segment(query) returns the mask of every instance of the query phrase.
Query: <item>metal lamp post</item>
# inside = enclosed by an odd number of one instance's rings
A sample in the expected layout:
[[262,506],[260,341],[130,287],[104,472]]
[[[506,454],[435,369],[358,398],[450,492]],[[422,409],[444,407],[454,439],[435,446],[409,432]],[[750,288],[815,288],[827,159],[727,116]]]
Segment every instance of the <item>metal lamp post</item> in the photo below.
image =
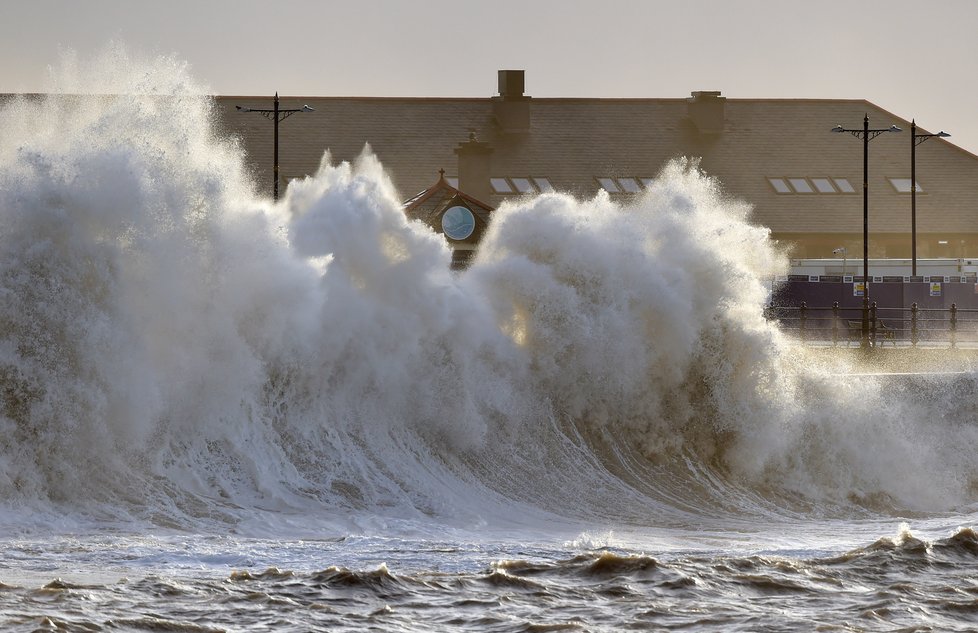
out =
[[843,254],[843,279],[846,275],[847,253],[847,247],[840,247],[833,250],[833,254]]
[[935,134],[917,134],[915,120],[912,120],[911,127],[911,215],[912,241],[912,275],[917,276],[917,253],[916,230],[916,198],[917,184],[915,172],[915,162],[916,146],[929,139],[935,137],[947,138],[951,135],[942,130]]
[[279,122],[296,113],[315,111],[309,106],[304,104],[301,108],[291,109],[280,109],[278,92],[276,92],[274,98],[274,107],[271,109],[264,109],[235,106],[238,111],[243,112],[255,112],[261,114],[274,122],[274,141],[273,174],[274,181],[273,186],[273,200],[277,201],[278,197],[279,175]]
[[869,344],[869,287],[868,262],[868,142],[885,132],[902,132],[901,128],[893,125],[885,129],[870,129],[868,115],[865,114],[862,129],[849,129],[838,125],[832,129],[832,132],[841,133],[851,133],[854,137],[863,139],[863,256],[864,284],[862,330],[862,347],[868,348]]

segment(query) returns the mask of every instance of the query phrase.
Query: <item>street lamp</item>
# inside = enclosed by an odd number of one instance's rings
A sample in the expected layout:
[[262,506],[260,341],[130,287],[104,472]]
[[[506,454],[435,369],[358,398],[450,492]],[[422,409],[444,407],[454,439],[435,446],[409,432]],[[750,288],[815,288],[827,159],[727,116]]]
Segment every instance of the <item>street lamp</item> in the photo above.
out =
[[912,231],[912,275],[916,277],[917,271],[916,215],[916,199],[917,183],[915,173],[915,162],[916,146],[929,139],[935,137],[947,138],[951,135],[942,130],[935,134],[917,134],[915,120],[912,120],[911,127],[911,205],[912,213],[911,217]]
[[840,247],[833,250],[832,253],[837,255],[842,253],[843,257],[843,278],[846,274],[847,254],[847,247]]
[[274,98],[274,109],[262,109],[239,106],[235,106],[239,112],[255,112],[261,114],[274,122],[274,139],[273,176],[274,180],[273,187],[273,200],[277,201],[278,197],[279,169],[279,122],[296,113],[315,111],[309,106],[304,104],[301,108],[291,109],[279,109],[279,94],[276,92]]
[[869,286],[868,263],[868,142],[885,132],[902,132],[901,128],[893,125],[885,129],[869,129],[869,123],[868,114],[864,114],[863,129],[848,129],[838,125],[830,131],[838,133],[851,133],[854,137],[863,139],[863,165],[864,169],[863,184],[863,258],[864,282],[862,332],[862,347],[868,347],[869,343]]

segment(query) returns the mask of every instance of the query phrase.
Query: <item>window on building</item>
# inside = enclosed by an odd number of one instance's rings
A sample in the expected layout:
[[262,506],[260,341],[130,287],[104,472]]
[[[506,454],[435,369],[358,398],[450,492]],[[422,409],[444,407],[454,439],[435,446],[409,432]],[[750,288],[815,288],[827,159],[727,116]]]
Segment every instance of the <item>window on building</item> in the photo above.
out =
[[788,178],[789,182],[793,190],[797,193],[814,193],[814,192],[811,186],[805,178]]
[[[889,181],[896,191],[903,193],[911,193],[911,178],[888,178]],[[916,192],[921,193],[923,190],[918,182],[916,185]]]
[[494,177],[489,179],[491,186],[495,194],[531,194],[539,192],[547,193],[556,191],[549,179],[544,177]]
[[513,189],[505,178],[490,178],[490,182],[494,192],[499,193],[513,193]]
[[815,193],[822,194],[849,193],[854,193],[854,188],[847,179],[843,178],[811,177],[812,178],[798,177],[780,178],[768,177],[767,180],[777,193],[782,194],[796,193],[801,194],[811,194]]
[[650,188],[653,184],[655,182],[653,178],[647,177],[642,177],[644,178],[640,178],[640,180],[643,186],[647,188]]
[[601,187],[606,191],[610,193],[619,193],[622,191],[616,183],[614,179],[605,177],[599,177],[597,179]]
[[445,177],[445,181],[452,187],[456,189],[458,189],[459,179],[456,177]]
[[626,177],[624,178],[618,178],[617,181],[622,190],[628,193],[637,193],[641,191],[641,188],[636,178]]
[[840,192],[845,193],[855,193],[854,188],[846,178],[833,178],[834,183]]
[[831,183],[830,179],[826,178],[812,178],[811,181],[815,188],[819,193],[836,193],[836,190]]
[[534,177],[533,180],[540,192],[547,193],[555,191],[554,187],[547,178]]

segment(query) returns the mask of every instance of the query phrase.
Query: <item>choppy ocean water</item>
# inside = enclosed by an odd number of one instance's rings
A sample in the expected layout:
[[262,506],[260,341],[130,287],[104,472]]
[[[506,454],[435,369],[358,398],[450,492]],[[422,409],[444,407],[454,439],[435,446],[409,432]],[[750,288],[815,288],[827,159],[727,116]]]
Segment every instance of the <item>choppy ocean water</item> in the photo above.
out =
[[850,360],[800,348],[764,319],[767,275],[785,266],[784,252],[692,159],[666,164],[650,191],[627,202],[549,194],[515,201],[498,209],[472,268],[454,275],[445,239],[406,219],[391,183],[369,150],[353,165],[325,159],[317,175],[292,183],[278,205],[258,196],[236,141],[222,132],[214,104],[173,59],[137,60],[115,48],[91,64],[70,64],[57,73],[50,98],[8,98],[0,106],[8,131],[0,141],[0,629],[16,631],[283,631],[974,630],[978,484],[976,375],[969,366],[954,375],[863,376]]
[[917,539],[908,530],[841,553],[833,549],[748,551],[668,549],[657,553],[589,542],[535,543],[445,540],[425,538],[356,537],[299,540],[193,536],[148,537],[113,536],[4,541],[2,574],[14,581],[0,585],[0,626],[9,631],[239,631],[251,630],[522,631],[717,630],[734,631],[841,630],[973,631],[978,595],[974,574],[978,536],[968,528],[934,540]]

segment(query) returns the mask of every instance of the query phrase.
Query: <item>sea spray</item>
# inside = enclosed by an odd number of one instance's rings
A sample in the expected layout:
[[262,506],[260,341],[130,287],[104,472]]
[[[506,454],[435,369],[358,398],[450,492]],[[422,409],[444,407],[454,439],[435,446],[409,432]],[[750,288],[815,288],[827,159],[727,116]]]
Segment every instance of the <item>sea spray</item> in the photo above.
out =
[[[807,354],[763,318],[767,275],[784,268],[784,254],[741,202],[734,201],[691,160],[669,163],[646,194],[619,203],[602,194],[583,202],[557,192],[500,206],[470,270],[451,273],[449,246],[425,225],[406,220],[398,194],[369,150],[354,164],[322,162],[316,174],[292,183],[278,205],[257,197],[237,142],[214,132],[214,104],[171,59],[134,63],[116,49],[92,67],[79,67],[52,96],[7,100],[0,111],[12,131],[0,140],[0,497],[9,508],[50,509],[184,526],[235,523],[268,511],[294,513],[315,521],[419,521],[471,525],[567,521],[671,524],[817,508],[825,513],[955,507],[974,498],[974,413],[960,396],[924,399],[888,389],[883,380],[841,378],[812,365]],[[28,515],[11,510],[4,520],[16,523]],[[964,377],[957,387],[973,394],[973,380]]]
[[301,256],[330,258],[320,283],[325,300],[316,339],[311,340],[331,393],[323,395],[339,405],[358,430],[366,422],[357,410],[364,405],[376,407],[369,425],[410,425],[422,433],[436,432],[462,448],[482,444],[487,415],[517,416],[526,397],[517,392],[525,362],[515,345],[501,334],[483,297],[449,272],[450,251],[442,238],[420,223],[409,223],[379,162],[367,152],[356,164],[329,165],[328,156],[316,176],[293,184],[284,203],[293,217],[289,230],[290,241]]
[[[710,391],[723,389],[726,382],[770,369],[778,334],[762,320],[760,308],[766,295],[761,276],[783,265],[769,240],[767,230],[748,224],[746,206],[721,199],[718,184],[702,175],[695,164],[676,162],[666,167],[650,193],[627,205],[612,203],[605,194],[584,203],[556,193],[499,209],[472,273],[484,283],[501,322],[517,322],[516,334],[533,355],[532,364],[543,389],[558,398],[565,413],[592,423],[646,427],[689,420],[664,420],[665,407],[692,414],[694,402],[674,403],[673,398],[682,398],[694,364],[702,356],[728,377],[710,383]],[[737,405],[734,392],[722,402],[726,408]],[[747,371],[739,375],[730,368],[739,366]]]

